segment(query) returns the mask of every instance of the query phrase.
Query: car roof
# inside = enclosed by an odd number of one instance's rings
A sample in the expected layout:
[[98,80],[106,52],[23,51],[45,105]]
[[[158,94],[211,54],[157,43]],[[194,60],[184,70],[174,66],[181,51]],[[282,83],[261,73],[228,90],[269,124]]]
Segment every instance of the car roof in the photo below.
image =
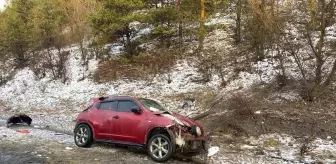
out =
[[107,95],[109,96],[105,96],[96,98],[97,99],[100,101],[108,100],[115,99],[138,99],[135,97],[131,96],[117,95]]

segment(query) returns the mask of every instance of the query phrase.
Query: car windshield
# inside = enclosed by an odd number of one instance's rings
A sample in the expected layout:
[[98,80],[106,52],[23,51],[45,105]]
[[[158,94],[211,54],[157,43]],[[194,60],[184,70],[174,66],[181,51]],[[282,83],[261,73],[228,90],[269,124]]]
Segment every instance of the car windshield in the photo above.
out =
[[159,103],[155,101],[154,100],[141,98],[141,99],[138,100],[143,104],[141,105],[143,105],[149,110],[153,112],[166,111],[168,110]]

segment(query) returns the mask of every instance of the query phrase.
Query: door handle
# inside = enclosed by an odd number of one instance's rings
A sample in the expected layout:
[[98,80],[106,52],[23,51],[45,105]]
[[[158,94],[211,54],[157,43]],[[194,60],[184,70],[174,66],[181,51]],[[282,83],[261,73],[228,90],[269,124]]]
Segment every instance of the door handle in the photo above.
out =
[[115,119],[118,119],[120,117],[117,115],[112,117]]

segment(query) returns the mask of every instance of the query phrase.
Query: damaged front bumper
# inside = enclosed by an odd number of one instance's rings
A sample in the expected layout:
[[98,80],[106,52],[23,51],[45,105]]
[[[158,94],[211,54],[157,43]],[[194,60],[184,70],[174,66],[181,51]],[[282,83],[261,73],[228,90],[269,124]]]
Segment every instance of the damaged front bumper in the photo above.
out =
[[190,132],[190,127],[172,126],[173,127],[169,127],[170,135],[171,133],[171,138],[175,138],[173,140],[173,144],[175,145],[174,149],[176,152],[189,153],[198,153],[207,152],[209,143],[211,140],[209,133],[205,133],[202,129],[202,133],[199,136],[191,131]]
[[184,145],[177,145],[177,150],[181,150],[181,152],[202,152],[207,151],[209,142],[210,142],[210,138],[209,135],[198,136],[198,137],[190,135],[191,134],[182,134],[182,135],[180,139],[184,140]]

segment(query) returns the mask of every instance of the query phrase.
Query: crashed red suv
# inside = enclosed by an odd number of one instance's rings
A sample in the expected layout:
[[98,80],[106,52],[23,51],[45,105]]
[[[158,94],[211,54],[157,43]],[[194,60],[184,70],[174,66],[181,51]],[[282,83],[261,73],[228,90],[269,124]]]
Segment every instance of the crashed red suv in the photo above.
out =
[[82,147],[90,147],[94,141],[105,142],[130,146],[138,146],[146,149],[153,160],[160,162],[166,161],[177,152],[201,152],[205,150],[205,146],[209,138],[203,129],[202,125],[184,116],[166,110],[166,108],[156,101],[149,99],[124,96],[110,96],[106,97],[94,98],[91,106],[79,114],[74,132],[74,139],[77,146]]

